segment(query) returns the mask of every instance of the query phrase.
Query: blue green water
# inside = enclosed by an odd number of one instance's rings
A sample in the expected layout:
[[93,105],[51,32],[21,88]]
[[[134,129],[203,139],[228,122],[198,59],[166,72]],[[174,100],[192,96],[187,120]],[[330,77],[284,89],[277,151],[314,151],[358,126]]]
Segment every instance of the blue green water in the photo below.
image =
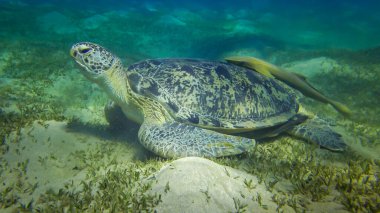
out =
[[191,56],[215,58],[227,51],[231,51],[241,48],[253,48],[261,50],[265,47],[277,50],[288,48],[328,49],[335,48],[353,49],[354,50],[375,47],[380,44],[378,36],[379,32],[378,24],[380,20],[377,10],[380,6],[374,1],[365,1],[359,4],[354,1],[328,1],[324,2],[318,1],[265,1],[260,2],[240,1],[203,1],[199,2],[187,1],[129,1],[121,3],[116,1],[108,3],[103,2],[85,1],[55,1],[11,2],[3,1],[1,9],[1,33],[3,41],[15,40],[55,42],[68,45],[79,40],[89,40],[101,43],[111,48],[116,47],[125,53],[154,54],[151,56]]
[[[318,151],[314,160],[318,162],[327,155],[332,155],[327,164],[320,167],[335,172],[331,187],[340,192],[337,201],[346,211],[379,211],[379,198],[380,104],[380,2],[375,0],[349,1],[332,0],[288,1],[271,0],[247,1],[240,0],[230,1],[178,1],[172,0],[150,1],[132,1],[48,0],[44,1],[0,0],[0,126],[2,171],[0,209],[25,209],[25,192],[14,191],[11,197],[7,187],[12,185],[9,176],[11,169],[7,169],[11,144],[8,136],[38,121],[45,122],[53,120],[78,123],[92,132],[103,130],[108,134],[116,134],[105,131],[107,124],[103,116],[103,107],[109,98],[96,86],[84,78],[69,54],[70,47],[77,42],[88,41],[100,44],[119,56],[125,65],[149,58],[193,58],[217,60],[236,55],[257,57],[292,71],[305,75],[314,87],[329,97],[347,105],[354,112],[351,118],[345,118],[328,106],[305,97],[300,97],[300,102],[310,111],[345,129],[351,141],[352,152],[336,155],[326,151]],[[279,158],[279,166],[288,167],[296,163],[284,160],[274,153],[289,142],[284,139],[281,143],[271,142],[262,146],[274,151],[252,159],[246,156],[231,160],[236,162],[242,158],[256,163],[264,159],[268,162],[246,170],[256,173],[267,174],[266,168],[276,170],[277,163],[270,164],[268,159]],[[368,175],[370,181],[352,186],[338,178],[352,173],[357,174],[361,182]],[[303,188],[295,193],[311,200],[322,200],[329,194],[323,190],[320,196]],[[128,130],[127,140],[136,141],[137,126]],[[288,176],[271,171],[281,179],[292,180]],[[63,199],[62,195],[49,197],[50,201]],[[335,164],[344,164],[339,171],[335,171]],[[153,159],[150,154],[141,159]],[[236,165],[226,160],[225,165]],[[290,143],[295,150],[297,145]],[[303,150],[299,155],[306,155]]]

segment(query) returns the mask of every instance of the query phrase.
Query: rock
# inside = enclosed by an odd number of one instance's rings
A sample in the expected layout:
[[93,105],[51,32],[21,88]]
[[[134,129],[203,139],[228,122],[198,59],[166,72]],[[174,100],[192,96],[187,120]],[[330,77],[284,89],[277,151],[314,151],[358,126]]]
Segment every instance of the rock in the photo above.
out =
[[156,12],[158,11],[157,6],[157,5],[152,2],[145,2],[143,5],[143,6],[147,11],[152,12]]
[[71,34],[79,32],[80,30],[71,19],[60,13],[55,11],[53,11],[41,16],[37,18],[37,23],[42,30],[52,32],[59,34]]
[[225,58],[233,56],[250,56],[258,58],[265,58],[262,53],[261,51],[256,48],[238,48],[238,49],[230,51],[225,53],[220,56],[220,60],[223,61],[224,59]]
[[318,74],[319,73],[326,73],[331,72],[335,69],[341,67],[339,63],[332,59],[324,57],[317,57],[319,58],[314,58],[309,60],[303,61],[297,61],[289,63],[282,65],[283,68],[290,71],[301,74],[307,77],[312,77]]
[[180,27],[188,25],[183,21],[176,17],[171,15],[164,15],[155,23],[159,26],[163,25],[164,26],[178,26]]
[[272,200],[273,194],[266,190],[265,184],[259,184],[258,179],[254,176],[232,168],[220,165],[204,158],[192,157],[189,157],[176,160],[165,166],[156,174],[149,179],[154,181],[150,193],[155,194],[161,194],[162,198],[162,202],[155,208],[158,212],[235,212],[244,210],[259,212],[275,212],[277,205]]
[[223,27],[225,31],[226,31],[228,35],[241,35],[254,34],[258,34],[260,31],[256,27],[252,21],[243,19],[240,19],[229,22],[224,26]]
[[108,21],[108,17],[101,15],[98,15],[98,14],[87,18],[82,21],[82,27],[88,30],[93,30],[98,28],[102,26],[101,25]]

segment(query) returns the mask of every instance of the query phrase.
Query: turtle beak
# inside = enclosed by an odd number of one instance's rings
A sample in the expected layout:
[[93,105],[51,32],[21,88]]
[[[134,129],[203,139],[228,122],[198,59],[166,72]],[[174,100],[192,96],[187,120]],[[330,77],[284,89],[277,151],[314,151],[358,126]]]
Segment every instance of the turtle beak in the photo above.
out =
[[81,60],[81,57],[77,57],[78,55],[79,50],[78,49],[77,45],[74,45],[70,50],[70,54],[77,63],[78,64],[82,67],[86,68],[87,70],[87,68]]
[[70,53],[70,54],[74,59],[76,57],[77,53],[77,51],[73,48],[71,48]]

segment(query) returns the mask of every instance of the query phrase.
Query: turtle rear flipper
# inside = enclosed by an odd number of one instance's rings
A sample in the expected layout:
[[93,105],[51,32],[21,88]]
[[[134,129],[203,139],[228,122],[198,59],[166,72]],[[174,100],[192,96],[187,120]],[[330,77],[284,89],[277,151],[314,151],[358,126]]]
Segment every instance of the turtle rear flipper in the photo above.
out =
[[343,139],[341,135],[333,130],[327,122],[317,117],[308,119],[304,122],[297,125],[286,131],[292,135],[301,138],[310,142],[315,143],[322,147],[332,151],[344,151],[347,147],[347,146]]
[[255,145],[255,140],[241,137],[222,134],[217,132],[173,121],[169,122],[157,124],[148,122],[144,122],[140,129],[138,134],[141,145],[142,144],[151,151],[163,157],[170,158],[176,158],[188,156],[213,157],[219,157],[239,154],[244,152]]

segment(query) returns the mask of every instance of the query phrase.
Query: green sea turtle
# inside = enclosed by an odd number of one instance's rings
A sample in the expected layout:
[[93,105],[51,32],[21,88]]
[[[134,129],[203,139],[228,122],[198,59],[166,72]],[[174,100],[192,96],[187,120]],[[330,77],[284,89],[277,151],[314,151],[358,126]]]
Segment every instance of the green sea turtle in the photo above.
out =
[[296,96],[292,89],[276,79],[265,76],[245,68],[228,63],[194,59],[163,59],[145,60],[131,65],[127,68],[123,67],[120,59],[104,48],[94,43],[84,42],[73,45],[69,53],[82,68],[82,73],[90,80],[96,83],[105,90],[114,103],[107,109],[111,111],[120,108],[127,118],[141,125],[138,134],[139,142],[149,150],[161,156],[173,158],[188,156],[219,157],[243,153],[255,145],[255,139],[247,138],[259,135],[267,137],[285,132],[290,134],[318,144],[325,148],[336,151],[343,151],[346,146],[340,134],[333,131],[326,122],[314,116],[305,115],[302,111]]

